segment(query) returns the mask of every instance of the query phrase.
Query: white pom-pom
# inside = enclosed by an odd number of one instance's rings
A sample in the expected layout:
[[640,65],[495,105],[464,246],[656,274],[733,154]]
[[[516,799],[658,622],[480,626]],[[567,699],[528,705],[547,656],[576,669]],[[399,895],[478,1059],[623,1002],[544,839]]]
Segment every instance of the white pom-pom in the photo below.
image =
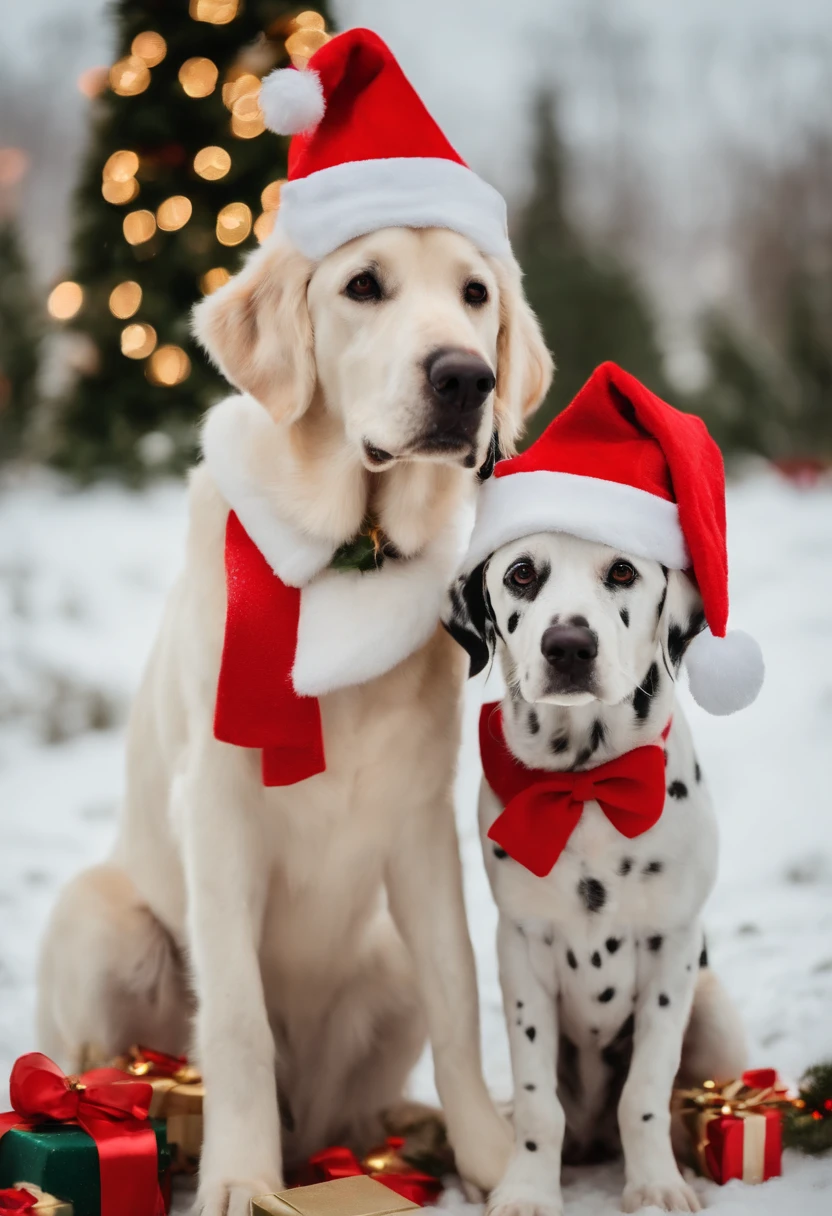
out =
[[312,129],[320,123],[325,111],[325,103],[320,76],[315,70],[287,68],[274,71],[263,80],[259,96],[259,101],[266,126],[277,134],[291,135]]
[[700,706],[712,715],[728,715],[749,706],[757,697],[764,681],[765,669],[761,648],[752,636],[742,631],[731,631],[723,638],[716,637],[706,628],[690,643],[685,658],[691,693]]

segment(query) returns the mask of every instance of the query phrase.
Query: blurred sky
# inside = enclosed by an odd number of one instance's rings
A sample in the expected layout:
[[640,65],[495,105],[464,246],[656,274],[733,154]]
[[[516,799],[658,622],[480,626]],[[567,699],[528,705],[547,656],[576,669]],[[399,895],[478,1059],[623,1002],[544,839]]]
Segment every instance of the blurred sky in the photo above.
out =
[[[807,126],[828,110],[832,87],[832,0],[333,0],[341,25],[369,24],[387,39],[454,143],[473,166],[499,186],[516,205],[528,183],[528,107],[532,91],[544,81],[559,90],[565,133],[575,155],[574,203],[588,224],[610,231],[623,209],[622,182],[631,184],[624,254],[633,253],[652,288],[662,297],[670,318],[689,301],[720,297],[730,279],[730,258],[720,226],[745,157],[778,155]],[[111,33],[104,0],[27,0],[5,5],[0,46],[0,145],[18,144],[34,130],[38,147],[27,185],[22,214],[38,270],[45,279],[61,273],[68,227],[66,202],[86,130],[87,103],[75,86],[81,70],[111,60]]]

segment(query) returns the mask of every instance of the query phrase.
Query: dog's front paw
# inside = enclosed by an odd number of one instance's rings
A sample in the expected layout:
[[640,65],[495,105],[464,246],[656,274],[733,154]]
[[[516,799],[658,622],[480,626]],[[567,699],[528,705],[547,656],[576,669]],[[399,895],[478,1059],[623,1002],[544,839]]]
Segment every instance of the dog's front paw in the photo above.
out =
[[625,1187],[622,1199],[622,1210],[626,1213],[636,1213],[645,1208],[654,1207],[666,1212],[693,1213],[702,1211],[702,1204],[692,1188],[681,1177],[669,1183],[628,1183]]
[[278,1192],[284,1189],[284,1184],[278,1176],[270,1176],[264,1176],[245,1179],[231,1179],[201,1178],[196,1201],[192,1210],[192,1216],[250,1216],[250,1208],[251,1200],[257,1197]]
[[536,1187],[529,1185],[510,1184],[505,1186],[500,1186],[491,1194],[486,1210],[486,1216],[563,1216],[563,1206],[559,1193],[545,1192]]
[[457,1170],[465,1182],[471,1184],[480,1191],[487,1193],[493,1189],[504,1175],[512,1152],[513,1142],[511,1129],[490,1103],[472,1117],[465,1127],[464,1134],[452,1140]]

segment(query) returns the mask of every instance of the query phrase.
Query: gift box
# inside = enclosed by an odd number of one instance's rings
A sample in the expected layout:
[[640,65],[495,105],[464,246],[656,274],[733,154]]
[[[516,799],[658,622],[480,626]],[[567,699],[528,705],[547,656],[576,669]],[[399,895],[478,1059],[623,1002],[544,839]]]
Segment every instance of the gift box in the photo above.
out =
[[251,1209],[252,1216],[387,1216],[418,1208],[418,1205],[364,1174],[306,1186],[298,1187],[272,1195],[268,1195],[252,1200]]
[[20,1058],[13,1067],[10,1086],[13,1111],[0,1116],[0,1188],[10,1188],[23,1179],[72,1206],[73,1216],[161,1216],[170,1206],[170,1156],[164,1121],[147,1118],[152,1093],[150,1087],[113,1069],[97,1069],[76,1078],[67,1078],[49,1058],[34,1053]]
[[780,1084],[773,1069],[747,1071],[740,1079],[721,1085],[707,1080],[701,1088],[678,1091],[674,1098],[674,1110],[680,1118],[686,1132],[687,1160],[701,1174],[720,1185],[736,1178],[750,1184],[757,1184],[781,1174],[783,1111],[790,1104],[785,1087]]
[[16,1183],[12,1188],[0,1190],[0,1216],[10,1216],[21,1213],[36,1216],[73,1216],[73,1205],[43,1191],[33,1183]]
[[172,1173],[196,1173],[203,1140],[203,1110],[205,1089],[200,1072],[188,1064],[187,1057],[177,1057],[138,1045],[130,1048],[127,1054],[115,1060],[112,1065],[148,1083],[153,1092],[149,1113],[150,1117],[166,1121],[167,1141],[172,1151]]

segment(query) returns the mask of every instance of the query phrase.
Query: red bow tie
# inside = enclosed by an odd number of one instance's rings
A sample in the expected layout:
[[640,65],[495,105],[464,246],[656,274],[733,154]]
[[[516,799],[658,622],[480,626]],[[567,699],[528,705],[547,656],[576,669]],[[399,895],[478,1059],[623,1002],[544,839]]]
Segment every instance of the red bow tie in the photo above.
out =
[[630,840],[648,831],[661,817],[666,795],[665,763],[662,749],[655,745],[641,746],[609,762],[582,772],[550,772],[526,768],[511,754],[505,742],[501,710],[496,702],[482,706],[480,721],[480,747],[485,778],[505,808],[489,829],[488,837],[537,877],[549,875],[578,823],[586,802],[596,801],[612,826]]

